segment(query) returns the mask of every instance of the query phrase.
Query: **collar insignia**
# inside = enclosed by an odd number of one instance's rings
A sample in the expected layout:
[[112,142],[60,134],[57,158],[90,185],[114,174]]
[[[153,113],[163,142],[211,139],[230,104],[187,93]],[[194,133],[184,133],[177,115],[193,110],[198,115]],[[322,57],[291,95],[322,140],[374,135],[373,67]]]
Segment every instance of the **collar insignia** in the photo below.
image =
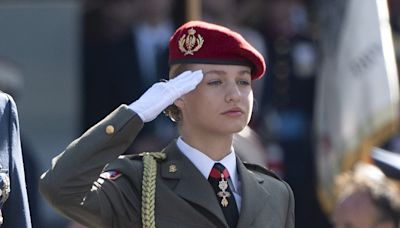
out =
[[169,167],[169,173],[173,173],[177,172],[177,168],[175,164],[171,164]]

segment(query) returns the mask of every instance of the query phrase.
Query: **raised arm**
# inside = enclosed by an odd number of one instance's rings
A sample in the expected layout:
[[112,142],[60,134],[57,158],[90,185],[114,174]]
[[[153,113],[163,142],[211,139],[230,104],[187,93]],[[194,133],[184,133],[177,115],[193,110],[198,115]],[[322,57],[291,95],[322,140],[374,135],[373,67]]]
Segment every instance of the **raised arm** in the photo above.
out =
[[[130,146],[141,129],[144,122],[148,122],[154,119],[168,106],[181,96],[194,89],[201,80],[203,76],[200,71],[193,72],[187,71],[175,78],[166,82],[160,82],[155,84],[142,95],[139,99],[128,106],[122,105],[104,119],[88,130],[82,136],[75,140],[59,155],[53,158],[50,169],[43,174],[40,181],[40,191],[50,204],[65,215],[86,225],[98,227],[111,227],[111,217],[115,218],[126,213],[119,211],[115,211],[114,205],[125,205],[123,197],[110,197],[110,195],[123,195],[125,190],[115,186],[110,186],[102,181],[97,181],[105,165],[116,159]],[[133,205],[133,207],[126,207],[129,212],[130,216],[136,217],[140,220],[138,208]],[[121,182],[126,186],[126,182],[122,178]],[[117,207],[121,208],[125,211],[125,207]]]

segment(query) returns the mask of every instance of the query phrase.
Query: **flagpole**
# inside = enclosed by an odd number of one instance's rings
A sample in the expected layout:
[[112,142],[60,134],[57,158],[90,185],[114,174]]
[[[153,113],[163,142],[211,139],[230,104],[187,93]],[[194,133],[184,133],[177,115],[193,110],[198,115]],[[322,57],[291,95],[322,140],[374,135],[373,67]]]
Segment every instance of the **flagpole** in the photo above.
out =
[[194,20],[201,20],[201,0],[186,0],[186,19],[187,21]]

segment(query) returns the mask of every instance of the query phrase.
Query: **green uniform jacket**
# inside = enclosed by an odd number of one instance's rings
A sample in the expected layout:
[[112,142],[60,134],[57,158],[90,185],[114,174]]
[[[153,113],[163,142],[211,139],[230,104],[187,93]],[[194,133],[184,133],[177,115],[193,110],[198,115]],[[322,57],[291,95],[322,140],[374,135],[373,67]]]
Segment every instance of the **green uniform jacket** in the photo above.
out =
[[[40,191],[52,206],[68,217],[90,227],[109,227],[128,228],[141,227],[141,187],[143,163],[139,156],[120,156],[131,144],[144,124],[139,117],[124,104],[71,143],[64,152],[53,159],[51,168],[40,179]],[[212,187],[197,169],[179,150],[174,141],[162,151],[168,155],[166,159],[158,162],[157,167],[156,185],[155,222],[157,228],[203,228],[228,227]],[[241,192],[242,202],[238,224],[239,228],[257,227],[276,228],[294,228],[294,199],[293,194],[288,184],[274,177],[267,171],[259,167],[251,165],[247,167],[238,159],[238,172],[241,183]],[[99,175],[106,170],[117,170],[123,174],[117,178],[106,178]]]

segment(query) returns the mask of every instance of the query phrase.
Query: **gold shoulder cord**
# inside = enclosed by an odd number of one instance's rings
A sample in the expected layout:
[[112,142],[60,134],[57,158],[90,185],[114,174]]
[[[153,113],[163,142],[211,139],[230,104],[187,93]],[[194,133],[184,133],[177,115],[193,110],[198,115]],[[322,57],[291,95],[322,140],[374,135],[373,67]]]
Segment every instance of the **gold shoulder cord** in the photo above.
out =
[[142,154],[143,158],[143,163],[144,169],[143,169],[142,192],[142,224],[143,228],[155,228],[155,196],[156,182],[157,164],[156,160],[162,160],[166,158],[165,153],[159,152],[149,153],[147,152]]

